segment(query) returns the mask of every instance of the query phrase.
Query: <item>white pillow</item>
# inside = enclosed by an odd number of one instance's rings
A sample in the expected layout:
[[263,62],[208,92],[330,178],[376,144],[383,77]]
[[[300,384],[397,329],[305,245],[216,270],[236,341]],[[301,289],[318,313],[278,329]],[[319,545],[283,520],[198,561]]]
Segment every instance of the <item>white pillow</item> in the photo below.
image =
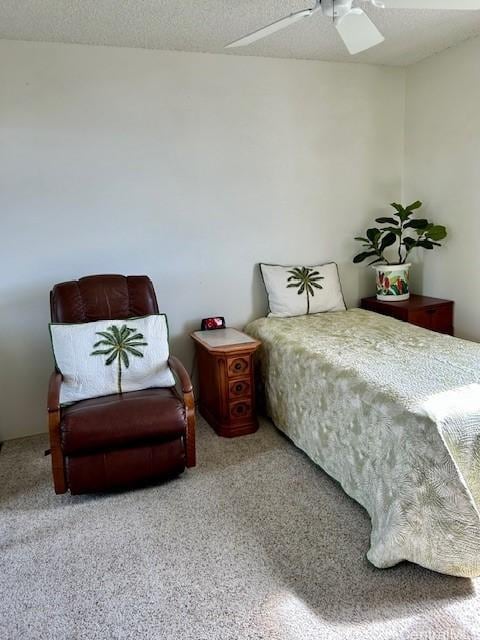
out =
[[[167,363],[169,355],[168,336],[168,328],[165,314],[119,320],[104,320],[95,322],[76,324],[50,324],[51,339],[57,368],[64,375],[60,395],[60,403],[64,404],[89,398],[156,387],[174,387],[175,381]],[[116,345],[124,345],[119,350]]]
[[284,266],[264,264],[260,264],[261,272],[267,293],[269,306],[269,317],[289,317],[331,311],[342,311],[346,309],[339,278],[337,265],[332,262],[327,264],[309,267],[303,266]]

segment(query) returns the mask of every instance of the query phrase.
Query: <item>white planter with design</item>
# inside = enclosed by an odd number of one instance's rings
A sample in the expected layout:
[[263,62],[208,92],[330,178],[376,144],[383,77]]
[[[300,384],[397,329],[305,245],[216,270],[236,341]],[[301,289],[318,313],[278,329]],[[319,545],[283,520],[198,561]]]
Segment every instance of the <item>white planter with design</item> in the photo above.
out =
[[377,299],[385,301],[387,300],[392,302],[408,300],[410,296],[409,279],[409,271],[411,263],[396,265],[375,265],[376,275]]

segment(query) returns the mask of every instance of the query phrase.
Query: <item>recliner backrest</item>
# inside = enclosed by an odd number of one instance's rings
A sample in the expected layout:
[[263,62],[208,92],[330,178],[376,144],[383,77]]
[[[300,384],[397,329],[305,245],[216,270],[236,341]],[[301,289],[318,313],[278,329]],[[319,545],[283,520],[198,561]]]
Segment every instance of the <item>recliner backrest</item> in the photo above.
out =
[[121,319],[158,313],[158,305],[152,282],[147,276],[127,276],[112,274],[110,275],[94,275],[81,278],[77,281],[72,281],[56,284],[50,293],[51,321],[61,323],[79,323],[111,319]]

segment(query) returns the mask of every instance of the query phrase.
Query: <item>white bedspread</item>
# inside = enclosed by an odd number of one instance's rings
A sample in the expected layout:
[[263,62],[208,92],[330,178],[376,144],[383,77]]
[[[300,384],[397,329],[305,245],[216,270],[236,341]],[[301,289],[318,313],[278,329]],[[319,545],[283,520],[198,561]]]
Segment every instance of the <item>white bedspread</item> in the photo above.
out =
[[458,576],[480,576],[480,345],[438,334],[370,312],[355,310],[291,318],[263,318],[248,325],[246,332],[263,342],[260,353],[268,410],[276,425],[328,473],[340,482],[345,491],[366,508],[372,520],[371,546],[367,557],[378,568],[390,567],[405,559],[437,571]]

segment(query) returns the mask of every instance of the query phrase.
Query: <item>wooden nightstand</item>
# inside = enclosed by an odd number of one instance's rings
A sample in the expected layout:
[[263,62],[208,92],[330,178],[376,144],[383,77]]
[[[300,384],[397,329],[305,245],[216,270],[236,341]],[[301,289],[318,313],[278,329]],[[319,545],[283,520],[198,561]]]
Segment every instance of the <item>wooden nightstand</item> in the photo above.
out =
[[255,411],[255,395],[253,354],[261,343],[236,329],[227,329],[194,332],[191,336],[195,342],[198,364],[200,397],[199,402],[200,412],[219,435],[226,437],[233,437],[255,432],[259,428]]
[[412,294],[409,300],[397,302],[381,301],[374,297],[363,298],[360,306],[364,309],[386,315],[428,329],[441,333],[452,335],[454,334],[453,321],[454,303],[453,301],[421,296]]

